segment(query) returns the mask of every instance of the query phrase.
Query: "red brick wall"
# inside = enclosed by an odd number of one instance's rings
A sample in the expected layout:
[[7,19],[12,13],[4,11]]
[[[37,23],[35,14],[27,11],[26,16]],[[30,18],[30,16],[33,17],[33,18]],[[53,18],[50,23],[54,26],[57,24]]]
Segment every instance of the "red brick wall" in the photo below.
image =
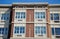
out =
[[[26,37],[34,37],[34,23],[26,23]],[[26,22],[34,22],[34,10],[32,9],[27,9],[26,11],[27,13]]]
[[26,23],[26,37],[34,37],[34,24],[32,23]]

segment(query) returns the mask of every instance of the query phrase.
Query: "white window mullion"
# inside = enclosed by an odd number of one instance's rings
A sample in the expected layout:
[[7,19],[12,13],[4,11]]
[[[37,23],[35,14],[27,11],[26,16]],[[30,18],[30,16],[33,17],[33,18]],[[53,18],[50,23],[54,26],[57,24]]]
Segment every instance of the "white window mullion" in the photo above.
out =
[[41,25],[40,27],[40,36],[41,34]]

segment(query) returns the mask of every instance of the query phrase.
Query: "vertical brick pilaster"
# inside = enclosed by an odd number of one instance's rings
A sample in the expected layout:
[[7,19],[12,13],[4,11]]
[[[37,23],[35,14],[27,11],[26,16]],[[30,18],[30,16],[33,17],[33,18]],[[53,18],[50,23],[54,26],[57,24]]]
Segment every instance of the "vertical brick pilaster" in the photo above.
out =
[[16,10],[12,9],[12,14],[10,15],[12,15],[11,27],[11,30],[10,37],[13,37],[13,33],[14,23],[13,24],[12,22],[14,22],[14,19],[15,11]]
[[[26,37],[34,37],[34,23],[26,23]],[[26,22],[34,22],[34,10],[32,9],[27,9],[26,11],[27,13]]]
[[26,10],[27,14],[26,21],[29,22],[33,22],[34,20],[34,10],[32,9],[28,9]]
[[51,38],[51,27],[49,23],[50,23],[50,14],[49,9],[50,8],[46,9],[46,21],[49,22],[45,25],[47,25],[47,37],[50,38]]

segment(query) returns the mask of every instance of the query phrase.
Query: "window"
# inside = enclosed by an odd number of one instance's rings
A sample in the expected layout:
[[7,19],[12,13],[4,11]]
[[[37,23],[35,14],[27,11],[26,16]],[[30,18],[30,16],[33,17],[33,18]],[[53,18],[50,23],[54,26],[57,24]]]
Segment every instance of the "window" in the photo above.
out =
[[20,35],[25,33],[25,27],[22,26],[18,27],[20,26],[16,26],[15,29],[14,33],[16,34],[20,34]]
[[38,35],[42,35],[46,34],[46,27],[42,26],[36,26],[35,29],[35,34]]
[[16,12],[16,18],[19,19],[25,18],[25,12]]
[[0,34],[4,34],[7,35],[8,33],[8,28],[0,28]]
[[60,28],[52,28],[52,35],[60,35]]
[[45,12],[35,12],[35,18],[44,19],[45,17]]
[[55,31],[56,35],[60,35],[60,28],[55,28]]
[[1,14],[2,16],[1,15],[1,20],[9,20],[10,16],[10,14],[8,13],[4,13],[6,14]]
[[57,23],[58,23],[60,18],[59,19],[59,14],[57,13],[52,13],[50,14],[51,20],[52,20]]
[[54,20],[59,20],[59,14],[55,13],[54,16]]

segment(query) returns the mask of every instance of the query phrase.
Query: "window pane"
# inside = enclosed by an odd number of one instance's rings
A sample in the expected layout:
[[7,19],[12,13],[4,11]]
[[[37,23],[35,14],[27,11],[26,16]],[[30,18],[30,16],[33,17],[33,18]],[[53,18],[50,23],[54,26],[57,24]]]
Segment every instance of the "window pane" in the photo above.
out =
[[54,16],[54,20],[59,20],[59,14],[55,13]]
[[5,34],[8,34],[8,28],[5,28]]
[[45,12],[42,12],[41,16],[42,14],[42,18],[45,18]]
[[10,13],[3,13],[5,14],[0,14],[2,15],[1,20],[9,20],[10,15],[8,14]]
[[1,33],[1,27],[0,29],[0,35]]
[[50,14],[51,20],[53,20],[53,14]]
[[52,35],[54,35],[54,28],[52,28]]
[[35,32],[36,34],[40,34],[40,27],[38,26],[36,27],[35,28]]
[[60,35],[60,28],[55,28],[56,35]]
[[25,31],[25,27],[20,27],[20,33],[24,33]]
[[25,33],[25,27],[21,26],[19,27],[15,27],[15,29],[14,33],[18,34],[22,34]]
[[35,34],[41,35],[46,34],[46,27],[38,26],[36,26],[35,29]]
[[15,27],[15,32],[13,33],[19,33],[19,27]]
[[4,34],[4,28],[2,28],[2,34]]
[[45,12],[35,12],[35,18],[39,18],[40,19],[45,18]]
[[20,19],[25,18],[25,12],[16,12],[16,18],[19,18],[17,19],[21,18]]
[[46,27],[42,26],[44,27],[41,27],[41,32],[42,36],[44,34],[46,34]]

